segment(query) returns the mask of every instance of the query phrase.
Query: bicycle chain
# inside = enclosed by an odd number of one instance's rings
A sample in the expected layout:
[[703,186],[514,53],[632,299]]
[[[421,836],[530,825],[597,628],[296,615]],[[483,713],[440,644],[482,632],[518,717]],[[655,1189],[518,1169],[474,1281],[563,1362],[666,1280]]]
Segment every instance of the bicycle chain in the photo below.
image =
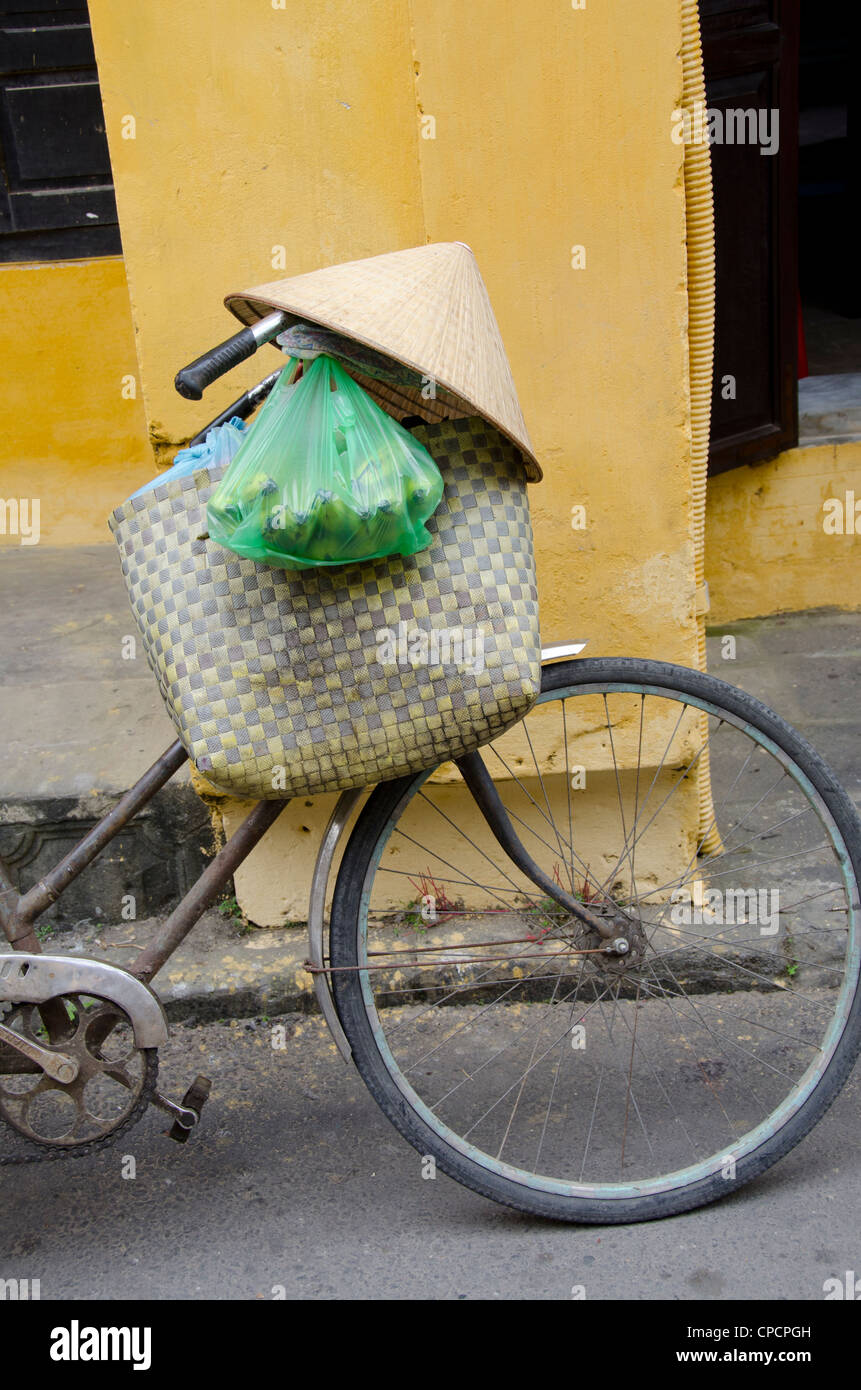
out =
[[0,1116],[0,1124],[5,1132],[16,1135],[17,1139],[28,1148],[23,1155],[0,1155],[0,1167],[25,1165],[80,1156],[85,1157],[110,1147],[123,1134],[141,1119],[155,1092],[158,1073],[158,1052],[156,1048],[142,1049],[145,1059],[145,1078],[140,1096],[135,1106],[116,1129],[105,1135],[82,1144],[58,1145],[41,1145],[21,1135]]

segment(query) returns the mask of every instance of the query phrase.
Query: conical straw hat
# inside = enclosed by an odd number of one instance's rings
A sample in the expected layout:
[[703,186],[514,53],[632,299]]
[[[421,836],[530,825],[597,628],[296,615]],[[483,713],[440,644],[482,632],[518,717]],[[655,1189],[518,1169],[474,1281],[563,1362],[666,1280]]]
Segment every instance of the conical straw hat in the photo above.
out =
[[506,435],[521,450],[529,479],[537,482],[542,475],[529,438],[498,326],[472,250],[460,242],[432,244],[330,267],[227,295],[225,305],[247,326],[277,309],[287,312],[291,323],[305,322],[327,328],[374,349],[435,383],[442,402],[426,400],[419,389],[395,387],[360,377],[361,383],[381,404],[434,418],[454,414],[480,415]]

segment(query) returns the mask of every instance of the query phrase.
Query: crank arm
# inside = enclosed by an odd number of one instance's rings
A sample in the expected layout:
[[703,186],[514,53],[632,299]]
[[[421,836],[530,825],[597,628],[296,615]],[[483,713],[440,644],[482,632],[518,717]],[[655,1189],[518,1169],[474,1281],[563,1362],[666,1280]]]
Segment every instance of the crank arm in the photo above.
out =
[[177,1104],[157,1091],[151,1099],[151,1103],[173,1118],[173,1124],[166,1134],[177,1142],[185,1143],[191,1131],[199,1122],[202,1110],[211,1090],[211,1081],[207,1078],[199,1074],[186,1092],[181,1103]]
[[619,933],[618,925],[593,913],[541,870],[532,859],[516,834],[493,782],[479,753],[475,751],[455,760],[456,764],[478,807],[498,842],[518,868],[544,893],[571,915],[605,939],[616,938]]
[[77,1077],[79,1069],[77,1061],[65,1053],[52,1051],[24,1038],[4,1024],[0,1024],[0,1038],[17,1051],[35,1063],[52,1079],[62,1084],[69,1084]]
[[191,1108],[174,1102],[159,1092],[155,1092],[151,1098],[151,1105],[165,1112],[178,1124],[185,1130],[191,1130],[198,1122],[200,1117],[197,1111]]

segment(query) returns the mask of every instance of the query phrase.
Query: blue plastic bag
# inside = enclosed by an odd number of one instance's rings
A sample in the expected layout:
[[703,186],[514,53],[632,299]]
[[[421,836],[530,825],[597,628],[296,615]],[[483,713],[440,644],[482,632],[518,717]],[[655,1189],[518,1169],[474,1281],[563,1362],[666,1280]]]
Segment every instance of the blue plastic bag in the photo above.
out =
[[201,469],[214,469],[229,464],[238,451],[248,432],[244,420],[234,416],[229,422],[209,430],[203,442],[179,451],[176,455],[172,466],[138,489],[130,496],[135,497],[167,481],[190,474]]

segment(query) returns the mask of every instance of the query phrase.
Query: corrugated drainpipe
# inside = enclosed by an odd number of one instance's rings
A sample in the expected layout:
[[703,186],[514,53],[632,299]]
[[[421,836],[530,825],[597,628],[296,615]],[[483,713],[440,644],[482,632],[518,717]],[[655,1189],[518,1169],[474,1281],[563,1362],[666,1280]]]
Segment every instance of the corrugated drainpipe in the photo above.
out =
[[[704,120],[692,122],[684,147],[684,178],[687,234],[687,263],[692,501],[698,656],[699,669],[706,670],[705,619],[709,604],[705,573],[705,514],[713,366],[715,281],[713,200],[710,149],[705,133],[706,96],[697,0],[682,0],[682,25],[683,109],[693,115],[698,103]],[[708,746],[697,763],[700,851],[709,854],[720,852],[721,842],[713,810]],[[707,738],[707,716],[703,715],[701,723],[702,737]],[[700,131],[700,138],[691,138]]]

